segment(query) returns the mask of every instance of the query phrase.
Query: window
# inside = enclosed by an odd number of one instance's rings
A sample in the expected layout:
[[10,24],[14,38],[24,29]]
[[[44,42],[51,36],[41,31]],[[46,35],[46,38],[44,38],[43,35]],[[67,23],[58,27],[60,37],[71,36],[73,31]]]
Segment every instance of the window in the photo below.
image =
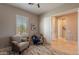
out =
[[24,16],[16,15],[16,34],[26,34],[28,30],[27,26],[28,24],[28,19]]

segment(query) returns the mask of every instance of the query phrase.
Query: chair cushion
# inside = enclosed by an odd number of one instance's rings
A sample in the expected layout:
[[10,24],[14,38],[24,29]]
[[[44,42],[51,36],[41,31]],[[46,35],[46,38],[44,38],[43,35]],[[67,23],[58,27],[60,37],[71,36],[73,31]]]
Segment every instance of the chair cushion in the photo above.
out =
[[25,49],[28,48],[29,44],[29,42],[22,42],[18,44],[18,47],[20,48],[20,52],[21,51]]
[[21,36],[18,36],[14,35],[13,37],[12,35],[12,40],[15,41],[17,41],[19,44],[21,41]]

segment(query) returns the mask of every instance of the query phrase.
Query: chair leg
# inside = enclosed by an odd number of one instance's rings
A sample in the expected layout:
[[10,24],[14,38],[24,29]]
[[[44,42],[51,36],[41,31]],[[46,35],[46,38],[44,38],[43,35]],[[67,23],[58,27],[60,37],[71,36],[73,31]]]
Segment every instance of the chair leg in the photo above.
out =
[[21,55],[21,51],[19,51],[19,55]]

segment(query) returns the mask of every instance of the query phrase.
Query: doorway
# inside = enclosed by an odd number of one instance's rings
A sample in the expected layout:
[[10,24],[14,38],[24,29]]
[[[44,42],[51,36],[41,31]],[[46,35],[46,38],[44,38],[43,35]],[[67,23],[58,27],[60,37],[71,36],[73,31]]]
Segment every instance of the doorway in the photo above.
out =
[[52,33],[52,37],[53,41],[55,39],[63,38],[69,41],[77,41],[77,13],[70,13],[68,14],[56,16],[52,16],[51,25],[52,30],[51,35]]
[[55,16],[51,18],[53,19],[51,25],[52,23],[52,39],[56,39],[65,38],[66,40],[66,31],[67,23],[66,25],[67,19],[66,17]]
[[58,30],[57,28],[58,35],[57,33],[58,39],[62,38],[66,39],[66,20],[67,22],[66,17],[57,17],[57,24]]

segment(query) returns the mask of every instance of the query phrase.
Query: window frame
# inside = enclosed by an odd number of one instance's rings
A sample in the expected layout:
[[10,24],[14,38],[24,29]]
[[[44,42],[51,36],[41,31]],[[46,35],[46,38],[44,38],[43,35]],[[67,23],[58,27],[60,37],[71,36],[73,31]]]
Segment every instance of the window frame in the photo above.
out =
[[[17,26],[17,20],[19,20],[18,16],[19,17],[22,17],[24,21],[25,19],[26,23],[26,27],[27,31],[26,29],[25,34],[28,34],[29,29],[28,25],[29,27],[29,21],[28,17],[20,15],[16,15],[16,35],[19,35],[17,34],[22,35],[24,33],[17,33],[17,28],[18,24]],[[21,18],[21,20],[22,20],[22,19]]]

